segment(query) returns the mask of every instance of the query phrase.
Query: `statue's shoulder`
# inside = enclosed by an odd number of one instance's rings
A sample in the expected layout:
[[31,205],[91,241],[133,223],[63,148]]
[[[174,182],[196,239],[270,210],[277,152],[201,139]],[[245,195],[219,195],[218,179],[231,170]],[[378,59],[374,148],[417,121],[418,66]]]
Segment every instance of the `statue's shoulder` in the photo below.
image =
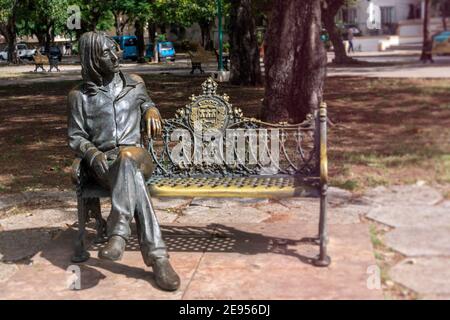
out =
[[128,83],[129,82],[137,84],[145,84],[145,83],[141,76],[140,76],[136,74],[131,74],[123,73]]
[[69,103],[72,103],[77,101],[82,98],[83,92],[83,84],[80,84],[74,87],[69,91],[68,98]]

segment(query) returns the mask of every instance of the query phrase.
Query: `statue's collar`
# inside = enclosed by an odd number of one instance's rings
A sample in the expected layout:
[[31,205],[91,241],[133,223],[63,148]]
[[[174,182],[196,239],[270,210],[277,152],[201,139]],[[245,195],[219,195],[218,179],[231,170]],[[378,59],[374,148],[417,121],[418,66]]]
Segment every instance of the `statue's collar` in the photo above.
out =
[[[108,92],[108,90],[106,86],[97,86],[94,82],[88,81],[83,84],[83,86],[82,90],[83,94],[93,95],[97,95],[98,91]],[[122,79],[123,83],[123,88],[130,87],[135,87],[139,83],[127,74],[122,73],[122,71],[119,71],[119,74]]]

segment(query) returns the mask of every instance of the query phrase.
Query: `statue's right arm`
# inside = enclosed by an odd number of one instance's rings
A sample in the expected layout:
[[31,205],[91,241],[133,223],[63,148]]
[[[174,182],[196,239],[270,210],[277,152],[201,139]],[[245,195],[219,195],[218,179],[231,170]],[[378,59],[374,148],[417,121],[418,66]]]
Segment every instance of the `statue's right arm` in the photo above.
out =
[[75,89],[69,93],[68,100],[68,112],[69,116],[68,121],[68,139],[70,148],[80,157],[86,161],[88,165],[100,174],[105,173],[108,169],[108,167],[104,153],[97,149],[93,143],[89,139],[89,135],[85,128],[85,120],[83,114],[83,103],[81,94],[79,90]]

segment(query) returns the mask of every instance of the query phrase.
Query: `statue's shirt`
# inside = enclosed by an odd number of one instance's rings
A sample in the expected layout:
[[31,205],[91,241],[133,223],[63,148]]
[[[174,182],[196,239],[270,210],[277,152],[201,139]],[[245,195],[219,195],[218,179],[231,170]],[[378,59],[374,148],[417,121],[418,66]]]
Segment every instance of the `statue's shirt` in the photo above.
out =
[[128,75],[122,72],[123,88],[117,97],[109,94],[107,89],[86,83],[71,91],[68,97],[69,118],[68,127],[69,146],[80,156],[83,157],[86,150],[93,145],[101,151],[107,151],[112,149],[121,145],[141,145],[141,119],[146,110],[154,105],[147,93],[144,82],[138,75]]

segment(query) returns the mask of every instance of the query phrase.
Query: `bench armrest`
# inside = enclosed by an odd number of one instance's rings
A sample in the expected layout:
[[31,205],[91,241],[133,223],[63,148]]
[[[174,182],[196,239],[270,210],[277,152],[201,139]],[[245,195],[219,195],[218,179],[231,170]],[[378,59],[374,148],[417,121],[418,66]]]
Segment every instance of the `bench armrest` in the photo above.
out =
[[322,186],[327,185],[328,183],[328,174],[327,151],[327,105],[324,101],[320,106],[319,111],[319,126],[320,126],[319,130],[320,152],[320,181]]

